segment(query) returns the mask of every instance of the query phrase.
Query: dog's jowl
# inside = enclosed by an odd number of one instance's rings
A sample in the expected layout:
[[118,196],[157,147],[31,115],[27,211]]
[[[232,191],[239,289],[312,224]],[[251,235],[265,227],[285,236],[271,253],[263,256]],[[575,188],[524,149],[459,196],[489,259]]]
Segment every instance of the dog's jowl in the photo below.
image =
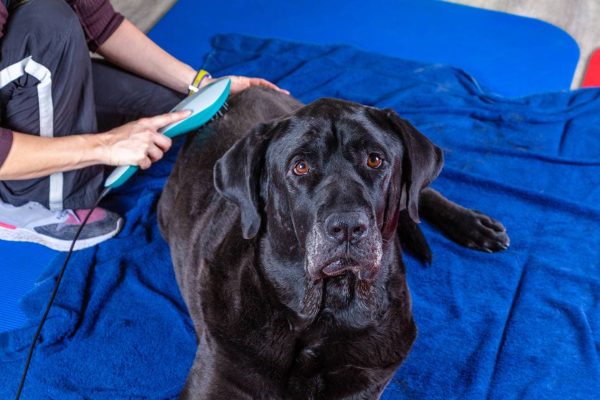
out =
[[[304,106],[289,96],[254,87],[230,99],[230,109],[224,117],[185,143],[159,204],[159,224],[170,248],[180,288],[195,324],[199,348],[181,397],[193,399],[377,399],[409,351],[417,335],[401,255],[401,239],[423,259],[430,259],[429,249],[418,228],[419,214],[424,214],[476,248],[490,251],[504,248],[509,242],[502,225],[488,217],[458,206],[427,187],[439,173],[442,166],[442,151],[393,112],[333,99],[323,99]],[[467,221],[457,228],[453,220]]]

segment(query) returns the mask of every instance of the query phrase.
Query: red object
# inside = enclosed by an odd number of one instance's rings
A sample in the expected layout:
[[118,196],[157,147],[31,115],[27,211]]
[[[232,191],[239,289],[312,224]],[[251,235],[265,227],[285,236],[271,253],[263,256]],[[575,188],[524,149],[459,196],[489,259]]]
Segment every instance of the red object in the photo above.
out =
[[591,56],[589,61],[583,81],[581,87],[600,87],[600,49],[596,49]]

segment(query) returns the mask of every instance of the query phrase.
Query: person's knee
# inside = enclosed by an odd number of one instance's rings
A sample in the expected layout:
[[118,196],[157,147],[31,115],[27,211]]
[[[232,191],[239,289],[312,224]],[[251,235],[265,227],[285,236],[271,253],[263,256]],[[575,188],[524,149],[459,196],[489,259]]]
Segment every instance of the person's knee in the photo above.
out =
[[65,43],[77,42],[77,45],[86,46],[85,39],[79,18],[68,4],[63,0],[32,0],[26,2],[13,11],[9,17],[10,22],[3,41],[10,40],[11,36],[18,37],[24,35],[27,47],[35,49],[47,49],[55,51],[65,46]]

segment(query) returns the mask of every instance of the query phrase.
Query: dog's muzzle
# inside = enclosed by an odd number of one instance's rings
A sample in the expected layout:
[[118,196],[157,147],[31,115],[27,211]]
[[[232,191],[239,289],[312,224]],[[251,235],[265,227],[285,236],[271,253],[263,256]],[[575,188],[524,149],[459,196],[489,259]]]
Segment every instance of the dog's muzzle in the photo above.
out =
[[362,211],[332,213],[328,216],[320,227],[315,225],[309,235],[307,242],[308,274],[315,280],[342,275],[347,272],[353,273],[359,280],[370,281],[374,280],[379,270],[382,252],[381,247],[381,236],[378,229],[373,229],[368,216]]

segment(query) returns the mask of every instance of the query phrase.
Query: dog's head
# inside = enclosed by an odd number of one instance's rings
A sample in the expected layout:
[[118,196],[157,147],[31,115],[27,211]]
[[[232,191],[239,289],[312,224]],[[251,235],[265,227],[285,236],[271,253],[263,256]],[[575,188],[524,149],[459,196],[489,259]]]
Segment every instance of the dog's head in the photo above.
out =
[[349,273],[362,281],[373,281],[378,275],[387,244],[393,242],[399,214],[405,208],[415,222],[419,221],[418,208],[419,192],[437,176],[442,166],[442,152],[411,125],[391,110],[383,110],[334,99],[322,99],[301,108],[290,116],[259,126],[232,147],[214,166],[215,185],[222,195],[240,207],[243,236],[247,239],[253,238],[266,226],[274,251],[284,258],[302,257],[306,274],[313,282]]

